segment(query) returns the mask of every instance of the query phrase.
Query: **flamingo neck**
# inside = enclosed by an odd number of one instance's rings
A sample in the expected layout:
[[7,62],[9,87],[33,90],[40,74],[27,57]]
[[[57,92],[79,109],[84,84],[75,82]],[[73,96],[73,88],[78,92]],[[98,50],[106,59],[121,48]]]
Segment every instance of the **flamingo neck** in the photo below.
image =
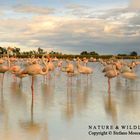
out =
[[116,69],[116,65],[112,65],[114,71],[116,76],[118,75],[118,73]]
[[8,61],[7,59],[8,63],[8,67],[10,68],[11,64],[10,63],[9,50],[7,51],[7,55]]

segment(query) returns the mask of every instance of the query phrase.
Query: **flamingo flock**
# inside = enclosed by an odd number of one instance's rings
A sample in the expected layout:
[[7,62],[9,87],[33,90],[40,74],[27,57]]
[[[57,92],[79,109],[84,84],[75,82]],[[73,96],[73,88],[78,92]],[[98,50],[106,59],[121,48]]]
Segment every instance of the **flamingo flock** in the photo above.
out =
[[108,90],[110,94],[110,90],[111,86],[110,83],[110,79],[117,77],[120,75],[121,76],[127,80],[127,79],[131,80],[135,80],[137,77],[137,76],[134,70],[136,66],[140,64],[138,61],[134,62],[135,61],[129,62],[128,62],[117,60],[112,60],[104,61],[102,60],[100,61],[101,63],[104,67],[103,71],[101,71],[105,73],[105,77],[109,78],[108,79]]
[[[78,58],[70,59],[63,59],[53,58],[46,54],[43,55],[42,58],[36,58],[33,56],[30,58],[25,58],[23,59],[19,58],[9,57],[9,54],[12,50],[12,48],[8,48],[7,51],[7,56],[5,57],[1,57],[0,60],[0,71],[3,75],[2,81],[3,79],[4,81],[4,74],[7,72],[13,74],[17,79],[18,77],[21,81],[24,77],[30,76],[32,77],[31,84],[31,89],[33,89],[34,85],[34,77],[38,75],[49,77],[52,75],[55,75],[56,71],[56,68],[59,72],[63,72],[67,74],[65,75],[72,78],[75,77],[79,77],[82,75],[87,75],[87,77],[92,74],[95,75],[96,74],[93,69],[93,68],[89,66],[89,63],[96,63],[102,66],[102,70],[100,70],[108,80],[108,90],[112,89],[111,88],[111,78],[115,78],[120,76],[126,79],[133,80],[134,80],[138,77],[135,72],[135,69],[140,63],[139,61],[135,61],[129,62],[123,60],[113,59],[104,60],[102,59],[95,59],[91,58],[89,59],[85,57],[82,59]],[[92,60],[94,61],[90,62],[88,62]]]

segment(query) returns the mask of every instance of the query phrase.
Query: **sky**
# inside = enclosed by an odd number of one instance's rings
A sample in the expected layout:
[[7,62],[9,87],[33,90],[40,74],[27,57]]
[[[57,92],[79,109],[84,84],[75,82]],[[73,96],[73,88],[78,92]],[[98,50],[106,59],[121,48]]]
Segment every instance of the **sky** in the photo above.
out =
[[9,46],[16,47],[20,47],[22,51],[37,49],[39,47],[43,48],[46,51],[58,51],[63,53],[78,54],[83,51],[95,51],[100,54],[116,54],[120,53],[122,54],[131,52],[136,50],[140,55],[140,0],[116,0],[118,1],[110,0],[19,0],[5,0],[7,1],[0,0],[0,46],[5,47]]

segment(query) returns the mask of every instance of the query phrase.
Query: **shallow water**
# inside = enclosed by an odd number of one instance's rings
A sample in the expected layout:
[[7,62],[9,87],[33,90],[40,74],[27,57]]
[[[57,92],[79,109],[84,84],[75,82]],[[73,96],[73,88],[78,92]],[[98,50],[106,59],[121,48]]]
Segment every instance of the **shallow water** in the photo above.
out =
[[[101,71],[103,67],[98,63],[90,63],[89,65],[94,68],[94,73],[87,78],[86,74],[78,77],[68,78],[65,73],[57,71],[55,75],[53,74],[45,80],[43,76],[36,76],[34,84],[34,90],[32,91],[30,87],[31,83],[31,77],[27,77],[23,79],[20,88],[19,85],[19,79],[14,79],[14,76],[9,73],[5,74],[3,85],[1,84],[0,89],[1,89],[0,94],[0,140],[73,140],[90,140],[96,138],[88,135],[88,125],[96,124],[107,125],[114,124],[112,125],[121,124],[140,124],[140,85],[140,65],[135,70],[138,76],[137,80],[127,80],[127,81],[120,76],[111,80],[111,90],[109,95],[108,90],[108,86],[107,79]],[[106,139],[113,138],[110,136],[103,137],[97,137]],[[138,138],[138,136],[134,136],[132,137]],[[2,78],[2,74],[0,78]],[[0,82],[2,83],[1,79]]]

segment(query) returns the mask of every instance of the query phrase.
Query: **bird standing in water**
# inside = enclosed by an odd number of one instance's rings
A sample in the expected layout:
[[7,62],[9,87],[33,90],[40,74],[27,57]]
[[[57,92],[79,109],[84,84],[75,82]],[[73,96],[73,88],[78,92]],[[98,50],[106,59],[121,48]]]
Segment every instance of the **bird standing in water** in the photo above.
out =
[[[107,70],[105,73],[105,77],[109,78],[108,79],[108,91],[110,91],[111,87],[110,80],[111,79],[118,76],[119,72],[116,70],[116,66],[114,65],[112,65],[112,69]],[[109,92],[109,93],[110,93],[111,92]]]
[[32,76],[32,80],[31,89],[33,89],[34,81],[34,76],[38,75],[41,74],[39,75],[44,75],[48,74],[47,63],[45,63],[44,58],[44,54],[42,58],[42,59],[45,66],[45,68],[43,68],[38,64],[37,63],[33,64],[30,65],[25,68],[21,73],[22,74],[27,74]]

